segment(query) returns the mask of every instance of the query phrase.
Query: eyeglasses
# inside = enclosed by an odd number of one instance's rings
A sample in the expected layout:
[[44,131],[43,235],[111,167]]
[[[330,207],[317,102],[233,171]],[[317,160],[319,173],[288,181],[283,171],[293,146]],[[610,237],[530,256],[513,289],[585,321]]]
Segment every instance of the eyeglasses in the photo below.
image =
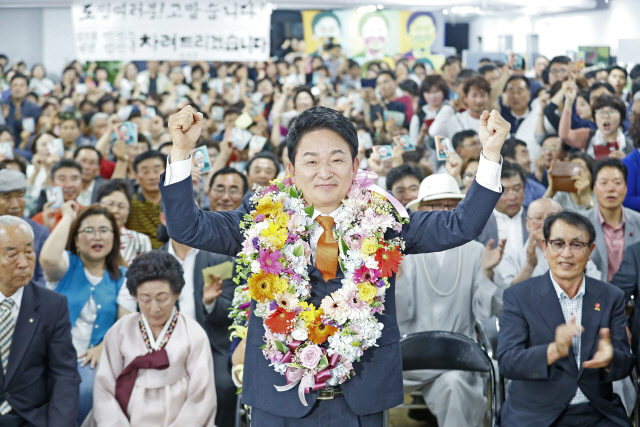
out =
[[566,68],[562,68],[560,69],[552,69],[549,71],[551,74],[558,75],[563,75],[568,73],[568,71]]
[[612,109],[600,109],[596,111],[596,115],[602,117],[609,117],[613,115],[618,115],[620,114],[618,110]]
[[113,232],[113,230],[109,228],[105,227],[95,228],[91,227],[87,227],[82,230],[79,230],[78,233],[84,233],[84,234],[97,236],[106,235]]
[[550,246],[552,251],[556,253],[562,252],[567,244],[568,244],[571,252],[575,254],[579,254],[590,244],[585,242],[574,241],[567,243],[562,240],[546,240],[547,244]]
[[226,192],[232,197],[240,194],[241,193],[239,189],[235,188],[230,188],[227,190],[223,187],[214,187],[216,188],[212,188],[212,191],[218,195],[221,196]]
[[459,202],[455,202],[453,203],[435,203],[431,204],[423,203],[420,204],[420,207],[426,207],[431,209],[432,210],[440,211],[441,210],[452,210],[457,207],[458,203]]

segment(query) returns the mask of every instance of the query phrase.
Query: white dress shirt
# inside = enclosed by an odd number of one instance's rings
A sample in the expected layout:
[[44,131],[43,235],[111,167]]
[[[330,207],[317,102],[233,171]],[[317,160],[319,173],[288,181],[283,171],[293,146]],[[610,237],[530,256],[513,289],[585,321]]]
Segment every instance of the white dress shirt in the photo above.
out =
[[[180,294],[179,300],[180,310],[183,314],[197,321],[196,314],[194,291],[194,273],[196,257],[200,250],[192,248],[187,255],[184,260],[180,259],[176,254],[173,245],[173,240],[169,240],[168,252],[176,258],[183,268],[185,284]],[[203,302],[207,313],[211,313],[217,300],[208,305]]]
[[87,188],[86,190],[81,191],[76,199],[76,202],[80,204],[82,206],[88,206],[91,204],[91,200],[93,195],[93,193],[95,186],[95,178]]
[[14,294],[7,298],[1,291],[0,294],[0,302],[1,302],[8,298],[12,299],[14,303],[11,308],[11,312],[14,323],[16,322],[18,317],[22,298],[24,290],[21,286]]
[[501,213],[494,209],[494,215],[497,223],[498,237],[501,240],[505,238],[507,239],[506,244],[504,249],[504,253],[514,253],[520,250],[524,246],[523,237],[523,222],[522,220],[523,210],[522,206],[518,213],[511,218],[506,214]]

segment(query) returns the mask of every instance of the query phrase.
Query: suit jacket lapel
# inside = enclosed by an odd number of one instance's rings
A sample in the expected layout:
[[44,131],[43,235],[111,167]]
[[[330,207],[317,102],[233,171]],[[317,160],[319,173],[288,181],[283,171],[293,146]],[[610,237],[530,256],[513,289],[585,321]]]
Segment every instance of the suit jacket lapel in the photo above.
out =
[[23,358],[37,328],[40,318],[36,310],[40,303],[33,289],[36,285],[30,282],[24,289],[20,308],[13,335],[5,379],[5,387],[11,380]]
[[596,246],[591,257],[601,273],[601,280],[607,281],[608,275],[608,261],[606,243],[601,223],[599,217],[597,205],[595,208],[590,211],[590,219],[596,231]]
[[[591,353],[595,353],[599,339],[600,324],[602,315],[600,310],[596,310],[596,305],[600,303],[601,297],[601,290],[598,284],[593,282],[590,278],[586,277],[585,294],[583,298],[582,315],[582,325],[585,331],[582,335],[580,362],[582,363],[591,359]],[[579,367],[581,375],[585,368]]]
[[528,238],[529,234],[526,227],[527,209],[527,207],[523,207],[523,211],[521,221],[522,219],[522,229],[523,241],[525,244]]

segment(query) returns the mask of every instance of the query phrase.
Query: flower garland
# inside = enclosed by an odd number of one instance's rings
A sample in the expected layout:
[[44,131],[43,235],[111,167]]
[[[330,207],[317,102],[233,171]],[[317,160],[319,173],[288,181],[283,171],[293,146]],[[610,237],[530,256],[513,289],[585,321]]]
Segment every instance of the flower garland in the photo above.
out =
[[255,316],[263,318],[265,331],[263,353],[277,372],[286,375],[288,386],[274,386],[280,391],[288,390],[300,383],[298,392],[301,402],[306,406],[304,393],[325,387],[341,384],[354,374],[353,363],[359,360],[365,350],[375,345],[384,325],[376,320],[375,314],[384,312],[385,292],[390,286],[388,278],[397,272],[405,242],[399,238],[384,240],[384,233],[391,229],[400,231],[403,223],[409,222],[406,210],[400,215],[394,207],[398,202],[378,187],[371,186],[371,180],[356,179],[350,188],[335,219],[334,235],[339,246],[339,265],[345,276],[340,289],[325,297],[318,308],[307,302],[311,288],[307,268],[311,261],[310,232],[317,223],[312,219],[314,208],[308,205],[289,177],[272,181],[269,187],[258,189],[250,199],[256,209],[245,216],[240,226],[245,238],[238,260],[236,283],[246,280],[246,286],[237,286],[230,315],[237,326],[248,320],[250,299],[256,300]]

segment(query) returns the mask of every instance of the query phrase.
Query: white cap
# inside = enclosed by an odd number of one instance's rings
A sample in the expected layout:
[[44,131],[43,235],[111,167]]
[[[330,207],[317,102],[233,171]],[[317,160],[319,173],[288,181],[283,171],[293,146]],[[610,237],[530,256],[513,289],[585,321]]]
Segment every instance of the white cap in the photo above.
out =
[[407,204],[406,208],[417,212],[420,202],[427,201],[446,199],[463,199],[464,197],[455,179],[448,174],[444,173],[442,174],[433,174],[424,179],[420,185],[418,198]]

